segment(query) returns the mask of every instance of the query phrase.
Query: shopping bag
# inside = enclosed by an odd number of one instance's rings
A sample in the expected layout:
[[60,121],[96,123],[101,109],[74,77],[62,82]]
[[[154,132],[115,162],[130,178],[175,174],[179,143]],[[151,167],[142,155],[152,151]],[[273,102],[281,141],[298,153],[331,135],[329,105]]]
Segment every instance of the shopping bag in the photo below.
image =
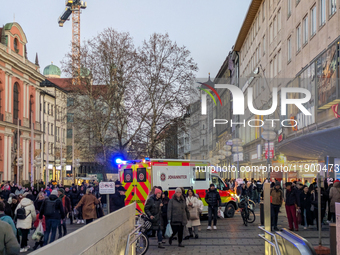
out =
[[199,215],[198,208],[196,207],[194,207],[189,210],[190,216],[190,220],[197,220],[199,219]]
[[34,233],[33,232],[32,239],[35,240],[37,242],[39,242],[44,235],[43,226],[42,227],[42,222],[40,221],[38,226]]
[[165,233],[165,237],[168,238],[170,238],[172,236],[173,232],[170,224],[170,221],[167,225]]
[[218,209],[218,217],[220,218],[224,218],[224,214],[222,210],[220,209]]

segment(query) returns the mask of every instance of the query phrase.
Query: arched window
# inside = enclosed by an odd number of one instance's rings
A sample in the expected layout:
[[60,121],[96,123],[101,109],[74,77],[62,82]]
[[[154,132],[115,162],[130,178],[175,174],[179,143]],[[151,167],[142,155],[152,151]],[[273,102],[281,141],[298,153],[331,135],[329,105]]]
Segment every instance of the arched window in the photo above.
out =
[[14,90],[13,97],[13,118],[17,120],[19,117],[19,94],[18,85],[19,84],[15,83],[14,86],[13,92]]

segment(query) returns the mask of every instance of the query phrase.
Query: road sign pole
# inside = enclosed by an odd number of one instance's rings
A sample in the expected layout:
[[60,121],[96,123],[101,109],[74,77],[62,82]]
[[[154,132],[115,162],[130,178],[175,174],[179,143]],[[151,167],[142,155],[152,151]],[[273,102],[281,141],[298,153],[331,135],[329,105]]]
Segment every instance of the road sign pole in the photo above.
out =
[[105,195],[107,196],[107,209],[109,215],[110,212],[110,199],[109,194]]

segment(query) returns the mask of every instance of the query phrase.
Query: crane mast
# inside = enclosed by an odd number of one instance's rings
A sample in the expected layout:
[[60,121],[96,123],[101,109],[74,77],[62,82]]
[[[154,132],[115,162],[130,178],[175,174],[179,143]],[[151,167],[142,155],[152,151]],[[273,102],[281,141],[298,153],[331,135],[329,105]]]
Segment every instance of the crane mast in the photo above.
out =
[[81,72],[80,55],[80,19],[81,9],[85,9],[87,7],[87,3],[83,1],[77,0],[66,0],[66,8],[62,15],[59,17],[58,22],[60,27],[63,27],[64,23],[68,20],[72,13],[72,65],[73,81],[73,85],[79,84],[80,76]]

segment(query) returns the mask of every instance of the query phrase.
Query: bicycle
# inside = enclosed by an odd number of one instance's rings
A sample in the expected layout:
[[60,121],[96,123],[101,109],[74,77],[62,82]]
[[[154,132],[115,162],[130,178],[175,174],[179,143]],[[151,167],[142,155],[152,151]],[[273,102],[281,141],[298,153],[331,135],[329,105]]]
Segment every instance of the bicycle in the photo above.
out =
[[140,215],[136,216],[136,225],[135,225],[137,228],[140,227],[138,232],[137,233],[139,236],[136,241],[136,254],[139,255],[144,255],[147,251],[149,247],[149,239],[147,233],[147,231],[151,228],[152,224],[148,216],[144,213],[138,209],[136,207],[136,209]]
[[249,224],[247,223],[252,223],[254,222],[256,217],[254,212],[251,208],[251,206],[249,202],[249,198],[246,196],[240,198],[239,208],[241,209],[241,216],[243,220],[244,225],[246,226]]

